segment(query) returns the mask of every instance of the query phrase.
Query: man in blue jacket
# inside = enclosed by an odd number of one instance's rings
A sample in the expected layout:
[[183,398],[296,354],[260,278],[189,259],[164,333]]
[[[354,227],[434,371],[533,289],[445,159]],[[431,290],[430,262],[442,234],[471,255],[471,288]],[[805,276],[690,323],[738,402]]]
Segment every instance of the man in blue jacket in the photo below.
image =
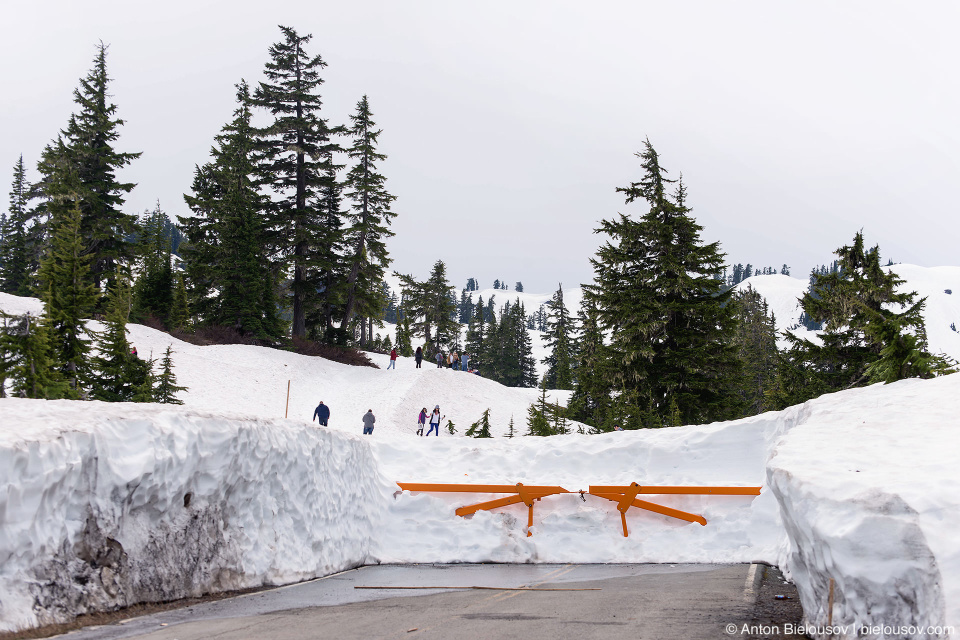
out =
[[323,426],[328,426],[328,420],[330,416],[330,409],[321,400],[319,404],[316,408],[314,414],[314,418],[319,418],[319,424]]

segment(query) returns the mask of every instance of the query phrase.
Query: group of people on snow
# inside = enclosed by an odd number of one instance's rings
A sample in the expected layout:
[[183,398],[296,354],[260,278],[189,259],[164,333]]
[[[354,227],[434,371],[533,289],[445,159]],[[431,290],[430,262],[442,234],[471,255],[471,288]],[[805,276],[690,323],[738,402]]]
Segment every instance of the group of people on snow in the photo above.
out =
[[[455,350],[445,355],[439,348],[434,356],[437,363],[437,368],[442,368],[447,367],[451,369],[478,373],[469,369],[469,355],[466,351],[459,355]],[[421,368],[424,355],[423,348],[418,346],[414,355],[416,364],[416,368]],[[394,347],[390,353],[390,359],[387,369],[395,369],[398,355]]]
[[[439,405],[436,405],[432,413],[428,414],[425,406],[421,411],[418,418],[418,424],[417,435],[424,436],[424,428],[429,418],[430,428],[426,435],[428,436],[435,431],[437,436],[439,436],[439,428],[442,420],[446,417],[441,415]],[[312,420],[317,420],[321,426],[328,426],[329,419],[331,414],[330,408],[321,401],[320,401],[314,412]],[[362,416],[363,430],[363,435],[373,435],[376,418],[371,408]]]

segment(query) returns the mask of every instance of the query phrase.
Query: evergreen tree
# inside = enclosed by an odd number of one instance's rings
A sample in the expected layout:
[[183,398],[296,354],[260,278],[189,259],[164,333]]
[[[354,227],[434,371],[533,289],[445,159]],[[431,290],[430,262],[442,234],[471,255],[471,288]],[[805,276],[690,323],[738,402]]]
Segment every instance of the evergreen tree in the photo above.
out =
[[146,213],[142,221],[139,225],[138,258],[139,265],[138,276],[134,289],[134,301],[133,316],[137,321],[152,316],[166,322],[172,307],[174,282],[171,261],[171,239],[169,234],[170,222],[166,214],[162,211],[158,202],[156,207],[152,212]]
[[148,364],[132,354],[128,340],[126,327],[131,305],[131,293],[129,284],[123,274],[118,274],[115,285],[110,291],[104,331],[97,335],[97,347],[98,353],[92,360],[93,372],[91,397],[95,399],[109,402],[132,401],[151,372]]
[[612,360],[603,342],[603,335],[599,325],[599,314],[595,305],[588,299],[584,297],[579,314],[580,331],[577,341],[576,379],[573,392],[568,404],[568,414],[574,419],[593,426],[595,432],[614,428],[608,419],[611,408],[611,386],[608,381],[611,377],[606,370]]
[[28,226],[32,217],[28,206],[29,196],[29,185],[26,181],[22,154],[14,166],[14,176],[9,197],[9,211],[0,228],[1,237],[0,244],[0,291],[20,296],[31,296],[31,259],[32,251]]
[[528,409],[528,420],[527,418],[528,431],[526,435],[531,436],[549,436],[554,434],[549,422],[548,416],[549,410],[549,404],[546,399],[546,386],[542,384],[540,385],[541,394],[536,403],[532,404]]
[[515,431],[514,418],[512,414],[509,423],[507,432],[505,435],[506,438],[512,438],[516,436]]
[[326,66],[321,57],[308,55],[304,49],[312,35],[301,36],[292,28],[280,26],[284,40],[269,47],[270,60],[265,65],[266,82],[260,82],[251,103],[269,111],[274,118],[273,123],[258,131],[257,147],[261,154],[260,168],[266,181],[281,197],[272,201],[269,226],[273,232],[273,246],[292,274],[290,289],[292,297],[292,334],[296,337],[306,337],[306,316],[321,283],[330,283],[330,249],[339,243],[339,229],[333,228],[322,204],[336,178],[332,152],[337,148],[330,138],[336,133],[320,115],[322,102],[318,90],[323,81],[319,72]]
[[412,330],[416,333],[422,333],[426,344],[434,344],[436,348],[441,348],[455,339],[459,334],[459,324],[456,320],[456,305],[453,298],[453,288],[447,280],[445,264],[439,259],[433,267],[429,279],[424,282],[419,282],[409,275],[396,274],[400,279],[407,311],[411,317]]
[[58,399],[70,396],[72,391],[59,373],[61,368],[56,358],[49,329],[49,320],[42,316],[38,318],[28,313],[17,318],[5,326],[3,341],[4,358],[9,378],[12,382],[12,394],[16,397],[40,399]]
[[223,127],[211,151],[212,162],[195,170],[192,195],[185,195],[185,200],[195,215],[191,217],[180,217],[188,242],[184,249],[188,277],[195,291],[194,308],[207,324],[232,326],[241,333],[268,340],[282,337],[285,328],[279,316],[273,272],[264,248],[270,241],[261,214],[268,202],[258,191],[254,149],[256,145],[250,107],[249,87],[242,81],[237,87],[237,107],[232,121]]
[[925,329],[922,314],[925,298],[917,301],[915,292],[897,292],[903,281],[893,271],[882,268],[878,245],[865,250],[862,232],[857,232],[852,245],[842,247],[835,252],[840,258],[830,269],[822,267],[811,275],[811,288],[800,301],[806,315],[823,325],[822,344],[816,344],[787,332],[791,347],[781,365],[783,377],[792,384],[789,388],[781,387],[777,400],[780,406],[808,399],[822,393],[859,386],[873,382],[889,382],[908,377],[928,377],[950,371],[949,363],[927,353]]
[[39,277],[54,357],[60,368],[58,374],[70,385],[69,397],[78,398],[89,374],[89,362],[90,342],[85,320],[91,317],[98,297],[89,275],[91,256],[84,254],[83,243],[80,230],[82,216],[79,207],[76,203],[72,211],[60,213],[53,221],[54,227],[51,247],[41,266]]
[[476,422],[472,423],[465,435],[470,437],[479,438],[492,438],[490,420],[490,409],[488,408],[483,413],[481,417]]
[[531,388],[536,386],[537,382],[536,362],[532,352],[532,341],[525,325],[525,307],[517,300],[512,309],[512,327],[517,345],[519,375],[518,386]]
[[411,357],[415,354],[412,346],[410,320],[409,316],[406,312],[402,312],[402,317],[398,325],[398,352],[405,357]]
[[544,337],[546,346],[550,349],[548,356],[541,361],[547,365],[546,382],[549,388],[560,389],[571,389],[573,384],[572,373],[572,363],[573,359],[571,337],[573,329],[571,317],[564,304],[562,285],[560,285],[550,302],[547,303],[548,312],[547,319],[547,330]]
[[151,357],[142,360],[142,373],[140,381],[134,388],[130,401],[137,403],[149,403],[154,401],[156,393],[155,386],[158,380],[154,372],[155,360]]
[[391,262],[384,241],[395,234],[387,228],[396,214],[390,210],[390,205],[396,198],[385,190],[385,177],[377,172],[377,163],[386,159],[385,155],[378,153],[376,149],[378,138],[382,131],[376,128],[366,95],[357,104],[356,114],[351,116],[352,126],[349,131],[353,138],[353,143],[347,152],[349,157],[356,162],[346,177],[346,195],[352,202],[349,227],[345,230],[347,246],[351,248],[345,296],[346,300],[342,325],[346,325],[354,311],[370,316],[379,297],[374,290],[383,280],[385,270]]
[[524,291],[522,283],[523,282],[517,281],[515,285],[515,291],[519,293]]
[[125,195],[136,185],[117,181],[116,173],[141,155],[137,153],[120,153],[112,147],[119,137],[119,127],[125,123],[116,116],[117,107],[109,102],[109,80],[106,67],[106,45],[99,43],[93,67],[74,92],[74,101],[78,106],[78,112],[71,115],[66,128],[45,149],[38,167],[42,177],[38,187],[44,199],[46,211],[52,219],[63,217],[77,200],[81,211],[81,232],[86,246],[85,251],[92,255],[91,276],[98,291],[103,280],[112,278],[117,264],[127,264],[132,257],[132,248],[126,239],[134,230],[135,218],[121,211]]
[[740,377],[739,402],[741,408],[741,414],[745,416],[754,415],[773,409],[770,398],[777,386],[778,352],[776,342],[776,328],[775,319],[770,312],[766,300],[749,285],[744,290],[734,293],[730,303],[736,312],[735,332],[733,340],[741,359],[742,373]]
[[481,296],[478,296],[478,301],[474,306],[468,322],[466,341],[466,350],[471,356],[470,360],[474,368],[479,369],[483,363],[483,359],[482,355],[486,348],[486,343],[485,339],[486,333],[484,317],[484,304]]
[[617,390],[618,420],[627,425],[637,424],[645,414],[659,422],[676,414],[684,424],[696,424],[729,417],[728,401],[737,372],[736,354],[727,340],[733,329],[733,314],[728,301],[730,294],[716,275],[721,272],[722,260],[718,242],[704,245],[699,236],[702,227],[693,220],[685,203],[686,191],[681,180],[672,198],[665,192],[670,182],[656,152],[647,140],[644,152],[636,155],[643,160],[644,178],[618,190],[626,195],[627,204],[644,199],[650,206],[639,222],[621,214],[617,219],[602,221],[598,230],[610,238],[591,261],[595,271],[595,283],[585,288],[585,296],[596,305],[601,328],[611,333],[610,353],[612,360],[605,369],[609,390]]
[[168,323],[171,329],[174,330],[186,328],[190,322],[190,313],[183,273],[179,272],[175,275],[172,305],[168,319]]
[[457,431],[456,432],[455,424],[449,418],[445,427],[450,435],[455,435]]

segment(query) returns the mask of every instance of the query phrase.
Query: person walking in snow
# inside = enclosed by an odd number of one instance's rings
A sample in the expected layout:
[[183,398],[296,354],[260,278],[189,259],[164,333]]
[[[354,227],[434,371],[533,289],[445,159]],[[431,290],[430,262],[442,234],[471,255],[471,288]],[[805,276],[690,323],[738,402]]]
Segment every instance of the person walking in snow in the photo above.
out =
[[443,355],[441,350],[438,349],[437,353],[436,354],[437,368],[442,368],[443,359]]
[[324,404],[323,401],[320,401],[314,412],[314,418],[319,420],[319,424],[322,426],[328,426],[328,421],[331,413],[329,407]]
[[424,435],[424,428],[428,415],[427,411],[425,407],[423,407],[418,417],[418,426],[417,435],[422,436]]
[[421,365],[423,357],[423,352],[422,347],[418,346],[415,353],[416,368],[421,368]]
[[393,348],[390,353],[390,362],[387,369],[395,368],[396,361],[397,357],[397,353],[395,348]]
[[461,356],[461,371],[469,371],[468,364],[469,360],[469,356],[468,352],[464,352]]
[[430,428],[427,433],[427,437],[436,430],[436,435],[439,436],[439,426],[445,416],[441,417],[439,405],[436,405],[430,417]]
[[372,435],[374,429],[375,417],[371,409],[369,409],[367,413],[363,416],[362,420],[364,425],[363,428],[363,435]]

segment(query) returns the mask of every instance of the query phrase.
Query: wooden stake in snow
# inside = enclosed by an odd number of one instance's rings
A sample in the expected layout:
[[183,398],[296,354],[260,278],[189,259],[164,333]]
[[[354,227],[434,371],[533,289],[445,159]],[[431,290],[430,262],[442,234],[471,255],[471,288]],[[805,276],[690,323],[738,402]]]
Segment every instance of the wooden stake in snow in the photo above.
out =
[[290,391],[290,389],[291,381],[289,380],[288,379],[288,384],[286,400],[285,416],[285,420],[288,416]]

